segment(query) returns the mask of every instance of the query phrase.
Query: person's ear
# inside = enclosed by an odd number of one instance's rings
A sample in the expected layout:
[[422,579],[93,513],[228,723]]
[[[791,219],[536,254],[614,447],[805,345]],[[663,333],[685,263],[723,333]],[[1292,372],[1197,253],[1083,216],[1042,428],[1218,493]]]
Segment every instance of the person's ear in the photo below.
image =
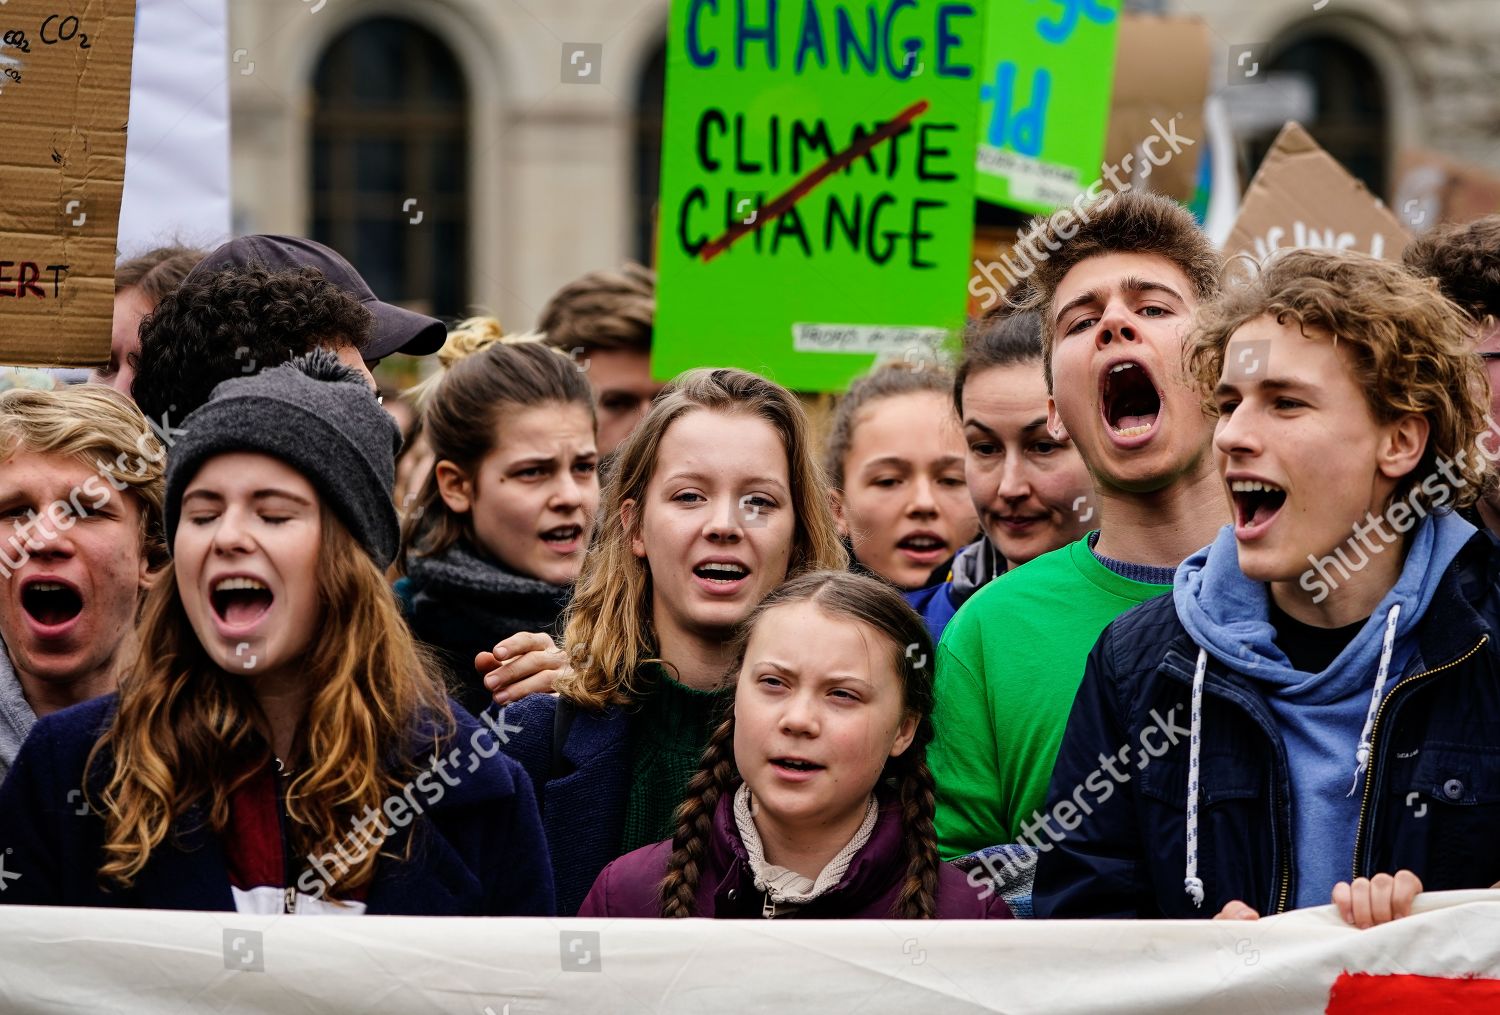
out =
[[889,757],[897,757],[906,751],[913,741],[921,718],[914,713],[907,712],[897,730],[897,734],[889,753]]
[[138,589],[141,594],[146,593],[165,568],[166,559],[153,568],[152,561],[152,553],[143,545],[139,558],[138,581]]
[[849,529],[842,492],[837,490],[830,490],[830,504],[836,528],[840,536],[844,538],[849,538]]
[[434,465],[433,470],[439,494],[449,510],[458,515],[471,512],[474,498],[474,484],[467,474],[453,462],[446,460],[440,460]]
[[1383,476],[1392,480],[1398,480],[1414,471],[1419,464],[1426,449],[1431,424],[1425,416],[1409,412],[1384,428],[1385,432],[1377,450],[1377,467]]
[[1057,410],[1055,399],[1049,395],[1047,402],[1047,431],[1052,438],[1057,441],[1069,440],[1069,434]]
[[640,559],[646,559],[646,552],[643,539],[637,525],[638,520],[636,511],[637,501],[633,499],[626,499],[621,504],[620,514],[622,524],[628,536],[630,548],[633,555]]

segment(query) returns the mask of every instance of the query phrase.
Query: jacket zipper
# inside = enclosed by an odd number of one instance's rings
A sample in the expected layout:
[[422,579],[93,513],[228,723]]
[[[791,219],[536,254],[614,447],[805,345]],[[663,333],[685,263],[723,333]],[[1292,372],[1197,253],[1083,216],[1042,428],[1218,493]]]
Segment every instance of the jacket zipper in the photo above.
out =
[[1367,816],[1379,757],[1375,747],[1386,705],[1401,688],[1413,682],[1448,670],[1466,661],[1479,651],[1489,641],[1486,633],[1468,652],[1442,666],[1403,678],[1382,698],[1377,708],[1376,716],[1371,728],[1370,743],[1370,761],[1366,770],[1352,863],[1352,877],[1359,877],[1360,862]]
[[286,830],[288,818],[285,802],[285,794],[287,790],[287,782],[281,763],[277,760],[276,795],[278,814],[278,832],[280,837],[283,860],[283,873],[286,883],[284,889],[284,913],[289,914],[296,914],[296,891],[290,845]]
[[[1291,837],[1288,833],[1286,846],[1280,851],[1280,888],[1273,914],[1279,914],[1285,912],[1288,904],[1291,876],[1290,841]],[[1273,830],[1280,824],[1283,808],[1276,806],[1273,816]],[[1279,805],[1280,790],[1278,787],[1273,794],[1273,798]]]
[[764,895],[762,910],[762,917],[768,919],[774,919],[776,915],[776,904],[767,890]]

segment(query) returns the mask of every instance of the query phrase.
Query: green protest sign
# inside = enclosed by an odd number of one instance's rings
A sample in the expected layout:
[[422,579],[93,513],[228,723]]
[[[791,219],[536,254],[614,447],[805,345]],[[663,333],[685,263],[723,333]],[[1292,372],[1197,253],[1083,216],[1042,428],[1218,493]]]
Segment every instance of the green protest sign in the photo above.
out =
[[1046,213],[1072,203],[1099,175],[1107,132],[1121,0],[989,0],[981,95],[978,194],[984,200],[1028,212]]
[[881,353],[920,357],[963,323],[972,236],[982,16],[974,0],[673,0],[670,19],[658,244],[658,304],[651,369],[661,379],[700,365],[730,365],[760,372],[793,389],[840,391]]

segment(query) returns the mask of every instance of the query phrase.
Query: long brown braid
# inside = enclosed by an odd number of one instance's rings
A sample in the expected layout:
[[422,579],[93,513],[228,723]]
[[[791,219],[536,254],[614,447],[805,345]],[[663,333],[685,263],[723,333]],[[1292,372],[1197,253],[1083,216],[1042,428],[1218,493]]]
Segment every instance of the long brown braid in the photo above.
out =
[[666,873],[660,887],[662,916],[670,918],[697,916],[696,897],[716,809],[721,798],[735,789],[741,780],[733,756],[734,720],[731,706],[729,714],[716,728],[709,740],[699,770],[689,782],[684,800],[677,810],[677,824]]
[[[895,786],[901,811],[907,875],[891,912],[894,918],[927,919],[935,916],[940,863],[934,826],[935,785],[926,761],[926,749],[932,738],[934,648],[925,624],[894,588],[878,580],[845,571],[810,572],[782,584],[743,620],[734,639],[734,673],[740,669],[752,630],[763,615],[775,607],[811,601],[832,615],[864,623],[891,640],[897,673],[902,676],[905,712],[919,718],[912,742],[900,756],[888,760],[881,781]],[[732,697],[725,703],[726,714],[711,735],[699,768],[688,784],[684,801],[678,808],[673,846],[660,887],[661,915],[668,918],[697,916],[697,895],[718,804],[742,782],[734,757],[734,707]]]
[[926,761],[926,748],[932,737],[931,720],[924,713],[912,744],[900,757],[891,760],[886,767],[896,781],[902,814],[903,846],[907,860],[907,876],[894,907],[893,917],[901,919],[930,919],[936,915],[936,898],[941,860],[938,850],[934,825],[935,805],[935,782]]

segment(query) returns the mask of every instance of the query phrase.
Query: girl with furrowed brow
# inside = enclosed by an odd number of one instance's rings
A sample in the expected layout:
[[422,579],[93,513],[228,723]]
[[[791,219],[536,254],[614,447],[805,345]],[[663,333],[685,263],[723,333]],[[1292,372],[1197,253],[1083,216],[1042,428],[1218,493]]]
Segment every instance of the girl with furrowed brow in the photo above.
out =
[[[116,694],[64,710],[38,722],[0,791],[0,813],[15,817],[4,834],[7,867],[18,875],[2,901],[19,904],[312,913],[443,915],[548,915],[553,909],[552,882],[534,796],[519,767],[498,753],[491,736],[445,696],[439,671],[411,640],[382,573],[397,551],[397,520],[391,496],[398,431],[359,376],[322,350],[258,375],[224,382],[188,420],[168,462],[166,528],[174,559],[151,589],[144,609],[137,656]],[[430,761],[466,751],[471,762],[435,794]],[[370,814],[390,816],[371,842]],[[414,818],[408,809],[413,786],[425,797]]]

